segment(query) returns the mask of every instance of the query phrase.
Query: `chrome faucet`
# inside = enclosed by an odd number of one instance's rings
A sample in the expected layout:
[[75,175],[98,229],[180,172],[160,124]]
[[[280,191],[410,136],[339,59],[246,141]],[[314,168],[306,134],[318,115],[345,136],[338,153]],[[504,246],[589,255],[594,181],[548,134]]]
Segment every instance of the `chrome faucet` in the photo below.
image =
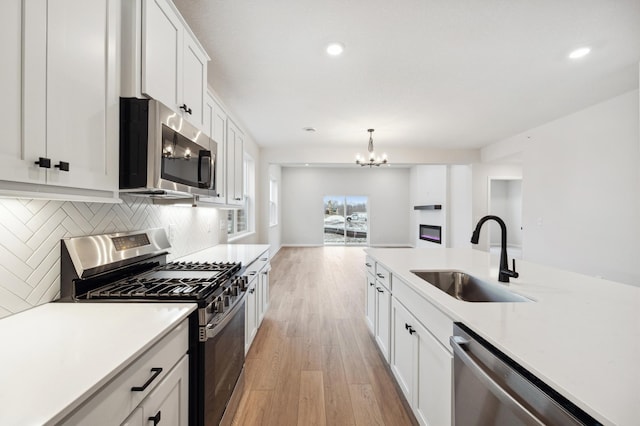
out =
[[501,249],[499,271],[498,280],[501,282],[509,282],[510,277],[518,278],[519,274],[516,272],[515,261],[515,257],[513,260],[513,270],[508,269],[507,240],[507,232],[505,223],[500,217],[492,215],[488,215],[481,218],[477,224],[471,238],[471,244],[478,244],[479,236],[482,225],[489,220],[494,220],[500,225],[501,231]]

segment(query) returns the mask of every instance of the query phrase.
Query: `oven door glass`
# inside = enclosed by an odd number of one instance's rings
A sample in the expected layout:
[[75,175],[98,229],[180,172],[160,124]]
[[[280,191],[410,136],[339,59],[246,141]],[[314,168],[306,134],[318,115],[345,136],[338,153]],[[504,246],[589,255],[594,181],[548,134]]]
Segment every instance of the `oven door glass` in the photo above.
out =
[[213,330],[212,336],[205,341],[204,360],[204,420],[206,425],[218,425],[224,413],[226,406],[230,399],[237,381],[241,373],[244,363],[245,317],[245,298],[235,306],[229,322],[224,325],[221,330]]
[[210,188],[213,184],[213,160],[211,151],[187,138],[164,124],[162,126],[162,144],[161,177],[166,180],[198,188]]

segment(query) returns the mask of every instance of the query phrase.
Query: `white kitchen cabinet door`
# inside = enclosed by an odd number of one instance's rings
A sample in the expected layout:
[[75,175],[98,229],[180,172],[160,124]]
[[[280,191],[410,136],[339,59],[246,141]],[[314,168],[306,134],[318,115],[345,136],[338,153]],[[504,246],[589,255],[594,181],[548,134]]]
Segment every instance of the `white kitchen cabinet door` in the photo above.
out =
[[[0,109],[3,126],[3,140],[0,146],[0,180],[19,182],[44,183],[46,178],[45,169],[38,168],[34,163],[40,157],[46,157],[44,111],[45,104],[41,101],[45,88],[46,53],[45,48],[46,9],[33,2],[25,2],[21,0],[9,0],[3,3],[3,10],[0,16],[0,38],[3,42],[3,63],[0,67],[0,80],[3,94]],[[34,128],[24,128],[22,120],[25,113],[34,114],[40,121]],[[23,78],[31,79],[34,83],[26,87],[23,100]],[[23,32],[25,51],[23,68]]]
[[[6,96],[0,109],[5,122],[7,135],[0,148],[0,180],[51,185],[70,188],[92,190],[81,192],[86,196],[112,197],[118,188],[118,116],[119,112],[118,23],[121,3],[117,0],[101,0],[89,2],[73,0],[23,2],[10,0],[3,10],[1,30],[5,49],[6,66],[1,67],[0,76],[6,87]],[[77,196],[80,192],[67,189],[43,191],[39,188],[24,186],[16,190],[49,195],[55,198],[63,198],[67,191]],[[45,162],[36,163],[41,157],[48,162],[48,167],[41,167]]]
[[206,93],[205,104],[204,123],[203,128],[212,140],[217,143],[215,178],[216,186],[215,193],[212,193],[213,202],[224,204],[226,201],[225,195],[226,191],[225,187],[226,139],[226,125],[227,116],[223,109],[218,104],[210,93]]
[[377,292],[375,284],[375,278],[371,274],[367,273],[365,278],[366,292],[366,297],[365,316],[366,322],[371,332],[371,333],[375,335],[375,312],[376,296]]
[[234,205],[241,205],[243,201],[243,137],[240,131],[232,121],[227,120],[227,198],[227,204]]
[[157,425],[188,426],[188,402],[189,400],[188,389],[189,366],[187,354],[181,360],[164,379],[147,397],[141,404],[143,411],[144,420],[147,425]]
[[[47,183],[60,186],[111,191],[118,191],[118,152],[119,78],[118,57],[119,53],[117,19],[120,15],[119,0],[80,1],[76,0],[58,0],[47,4],[47,54],[46,129],[47,155],[51,160],[51,168],[48,172]],[[64,163],[68,163],[68,171],[62,171]]]
[[166,0],[144,0],[143,5],[142,46],[142,72],[141,89],[143,93],[154,99],[158,100],[171,109],[177,111],[181,101],[180,94],[182,77],[182,67],[183,25]]
[[227,153],[227,113],[214,101],[214,106],[212,120],[212,139],[218,143],[218,154],[216,166],[216,200],[222,203],[226,203],[226,187]]
[[259,280],[260,287],[259,296],[260,300],[258,306],[258,324],[260,325],[269,306],[269,294],[270,290],[269,286],[270,264],[268,264],[260,271]]
[[417,380],[415,391],[414,412],[419,422],[423,425],[452,425],[452,370],[453,356],[418,322],[414,321],[413,326],[416,331],[414,335],[417,340],[416,346],[418,363]]
[[414,406],[414,384],[415,386],[417,364],[415,343],[416,339],[410,331],[410,327],[414,327],[417,322],[409,312],[399,303],[394,298],[392,304],[392,328],[391,359],[390,363],[392,371],[397,381],[407,400],[412,407]]
[[258,279],[253,278],[249,283],[247,292],[245,310],[245,354],[247,353],[257,332],[257,298],[258,294],[257,291]]
[[187,106],[189,112],[185,117],[194,125],[200,129],[204,129],[204,113],[205,97],[207,85],[207,66],[208,58],[199,45],[191,36],[187,31],[184,31],[183,38],[183,50],[182,55],[183,59],[182,84],[182,103]]
[[376,312],[375,317],[376,321],[375,326],[375,339],[387,362],[389,362],[390,347],[391,305],[391,294],[385,287],[378,283],[376,283]]

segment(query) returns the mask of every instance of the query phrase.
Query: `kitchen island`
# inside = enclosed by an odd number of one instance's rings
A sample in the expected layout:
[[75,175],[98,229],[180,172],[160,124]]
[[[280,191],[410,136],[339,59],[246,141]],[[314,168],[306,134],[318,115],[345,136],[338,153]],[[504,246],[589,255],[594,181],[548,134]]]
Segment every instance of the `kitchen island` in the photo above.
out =
[[[416,293],[453,321],[462,322],[501,351],[587,413],[604,424],[617,425],[637,425],[640,403],[640,394],[637,387],[640,382],[640,339],[640,288],[522,261],[517,264],[520,277],[508,283],[498,283],[498,258],[487,253],[471,249],[367,249],[365,253],[390,272],[394,280],[398,279],[405,283]],[[457,300],[416,276],[410,271],[444,269],[462,271],[526,297],[533,301],[521,303],[473,303]]]

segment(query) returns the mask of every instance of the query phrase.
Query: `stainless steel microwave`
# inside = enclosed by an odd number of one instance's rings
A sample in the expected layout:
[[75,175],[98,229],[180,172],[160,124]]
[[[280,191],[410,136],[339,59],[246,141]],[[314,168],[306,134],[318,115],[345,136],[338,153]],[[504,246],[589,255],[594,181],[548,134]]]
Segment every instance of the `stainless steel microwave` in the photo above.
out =
[[143,195],[155,198],[184,198],[196,196],[204,199],[216,196],[216,181],[217,143],[188,122],[182,116],[155,100],[131,98],[120,98],[120,191],[136,195]]

